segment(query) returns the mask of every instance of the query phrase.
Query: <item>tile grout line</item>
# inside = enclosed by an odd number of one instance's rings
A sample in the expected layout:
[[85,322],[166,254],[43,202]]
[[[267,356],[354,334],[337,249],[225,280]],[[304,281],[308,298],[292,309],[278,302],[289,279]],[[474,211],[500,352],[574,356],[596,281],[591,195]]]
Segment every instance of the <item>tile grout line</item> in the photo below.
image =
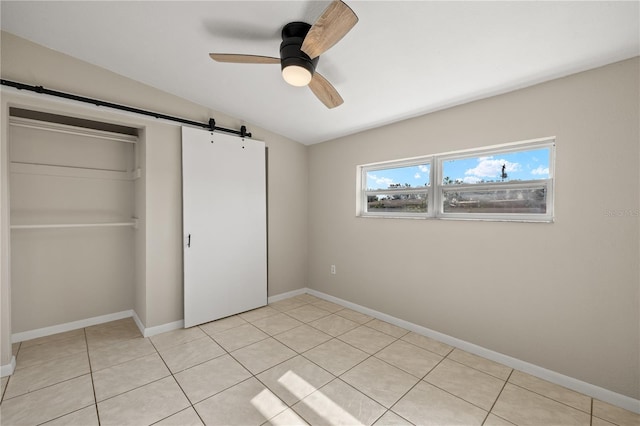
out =
[[[175,374],[180,373],[189,369],[203,364],[214,359],[224,356],[224,354],[202,362],[174,373],[169,367],[159,351],[151,339],[152,338],[148,338],[142,337],[143,340],[147,339],[154,349],[156,354],[161,360],[167,369],[169,374],[160,378],[156,379],[144,384],[140,385],[104,399],[103,402],[125,394],[132,391],[139,389],[150,384],[155,383],[168,377],[173,376],[177,383],[177,379],[175,379]],[[154,354],[145,354],[120,363],[111,366],[97,371],[100,371],[115,367],[149,356]],[[168,349],[172,349],[186,343],[188,343],[198,339],[193,340],[189,341],[166,348]],[[213,338],[203,331],[206,337],[200,337],[203,339],[207,337],[214,341],[217,345],[218,344]],[[189,398],[185,395],[185,396],[189,402],[191,407],[195,409],[194,405]],[[226,350],[226,349],[219,345],[229,356],[230,354]],[[185,393],[178,381],[178,385],[183,393]],[[174,413],[167,417],[169,417],[178,413]],[[177,412],[183,411],[187,408],[184,409]],[[161,419],[160,421],[165,419]]]
[[[270,390],[256,375],[247,368],[238,360],[232,355],[230,351],[229,351],[219,343],[216,341],[214,337],[208,334],[198,326],[205,334],[219,346],[222,348],[226,355],[227,355],[237,363],[246,371],[250,374],[250,377],[246,378],[235,384],[221,390],[207,397],[201,401],[197,402],[199,403],[206,400],[227,390],[232,388],[233,387],[245,382],[253,378],[255,379],[266,388]],[[261,339],[257,341],[247,345],[241,347],[234,350],[238,350],[249,346],[255,343],[258,343],[263,341],[269,338],[273,338],[273,336],[272,336],[265,332],[266,333],[268,337],[264,339]],[[206,424],[197,411],[194,406],[194,404],[192,404],[192,406],[198,415],[203,424],[207,425]],[[242,319],[247,322],[246,323],[251,325],[259,329],[259,328],[254,325],[250,322],[243,318]],[[276,395],[277,398],[280,399],[287,408],[291,408],[289,406]],[[279,365],[295,357],[296,356],[293,357],[288,359],[277,364],[276,365]],[[240,326],[235,326],[223,331],[231,330]],[[214,358],[213,359],[221,358],[220,357],[224,356],[224,354]],[[290,349],[296,353],[298,352],[296,351],[291,348],[288,349]],[[275,415],[277,416],[287,409]],[[271,368],[275,367],[275,365],[273,366],[269,368]],[[186,398],[191,402],[188,397]],[[271,419],[267,419],[268,422]],[[275,338],[273,339],[277,341]],[[272,418],[275,417],[274,415]],[[259,374],[263,372],[258,373]],[[207,362],[209,361],[204,361]],[[183,370],[184,371],[187,369]]]
[[[304,326],[308,326],[330,337],[329,339],[316,345],[311,347],[304,351],[306,352],[319,346],[333,339],[334,337],[312,326],[308,323],[303,322],[299,320],[301,324],[288,330],[282,332],[274,335],[269,336],[273,338],[288,348],[292,350],[298,354],[302,356],[303,352],[298,352],[298,351],[284,342],[278,339],[276,336],[289,332],[293,330]],[[297,319],[289,315],[290,318]],[[282,312],[282,313],[286,315],[286,312]]]
[[[382,334],[396,339],[377,350],[372,354],[369,354],[369,352],[365,351],[346,341],[342,339],[340,339],[340,336],[343,336],[348,333],[355,330],[360,327],[357,327],[357,328],[350,330],[347,332],[341,334],[341,335],[334,337],[334,338],[339,340],[344,343],[367,354],[368,355],[372,356],[382,350],[401,339],[393,336],[391,336],[385,333]],[[378,331],[379,333],[378,329],[373,331]],[[368,327],[366,327],[370,329],[372,328]]]
[[[437,388],[451,395],[483,410],[486,411],[484,408],[477,405],[461,397],[451,393],[446,390],[434,385],[428,381],[424,380],[428,374],[440,364],[445,359],[450,359],[449,357],[456,347],[453,347],[444,355],[441,354],[422,347],[403,339],[409,332],[409,331],[401,336],[397,337],[390,334],[384,332],[373,327],[367,326],[367,324],[375,320],[375,318],[368,321],[364,323],[357,323],[358,325],[352,329],[346,331],[336,336],[331,335],[318,328],[311,324],[311,322],[317,321],[330,316],[331,315],[337,315],[338,310],[337,312],[331,312],[326,316],[308,322],[304,322],[299,326],[294,328],[300,327],[303,325],[307,325],[319,331],[329,335],[332,338],[330,340],[336,339],[352,347],[361,351],[363,351],[350,343],[340,339],[340,335],[341,336],[361,326],[365,326],[368,328],[394,338],[396,339],[389,344],[372,354],[365,352],[368,356],[367,357],[339,375],[334,378],[341,378],[345,374],[364,362],[373,357],[382,350],[391,345],[399,340],[421,349],[425,350],[438,356],[442,358],[434,367],[421,378],[420,378],[416,384],[420,383],[420,381],[424,381]],[[452,359],[450,360],[456,362],[456,363],[487,375],[489,376],[503,381],[503,385],[501,390],[497,397],[492,406],[485,417],[485,421],[488,416],[493,408],[503,390],[512,374],[515,369],[511,369],[509,376],[505,379],[494,375],[459,361]],[[577,409],[569,405],[543,395],[531,390],[515,384],[514,385],[522,388],[525,390],[535,393],[553,401],[557,402],[572,408]],[[303,353],[298,352],[294,350],[297,353],[302,356],[307,360],[311,362],[324,370],[324,368],[305,356]],[[359,390],[352,386],[347,382],[341,379],[341,381],[348,385],[357,391],[363,393]],[[380,360],[393,367],[398,368],[382,359],[376,357],[376,359]],[[402,396],[400,399],[406,395],[415,385],[404,394]],[[312,305],[320,309],[323,309],[317,306],[316,306],[309,302],[308,305]],[[269,336],[279,341],[273,334]],[[323,342],[315,346],[314,348],[321,345],[327,342]],[[287,314],[285,310],[280,313]],[[300,320],[289,315],[290,317],[295,319]],[[289,347],[282,342],[285,346]],[[390,407],[387,411],[391,410]],[[329,373],[333,375],[330,371]],[[310,348],[309,350],[314,349]],[[400,369],[401,371],[405,370]],[[286,331],[282,332],[285,333]]]
[[134,357],[125,361],[119,362],[110,366],[102,368],[98,370],[95,370],[96,373],[105,370],[122,365],[132,361],[134,361],[147,356],[152,355],[148,353],[143,355],[137,356]]
[[[485,412],[487,412],[487,417],[489,413],[491,412],[473,402],[469,401],[466,399],[449,391],[423,379],[421,381],[425,382],[425,383],[438,389],[452,396],[473,406]],[[496,396],[496,400],[497,402],[497,398]],[[495,405],[495,400],[494,403]],[[492,406],[493,408],[493,403]]]
[[[55,383],[49,384],[40,388],[9,398],[5,401],[8,401],[26,396],[42,390],[47,389],[60,384],[63,383],[68,382],[83,376],[90,374],[91,373],[87,373],[69,378],[67,378]],[[85,408],[87,407],[83,407],[81,408]],[[73,410],[76,411],[78,410]]]
[[[89,366],[89,373],[76,376],[62,380],[58,382],[47,385],[32,391],[29,391],[23,394],[14,396],[8,400],[25,396],[34,392],[40,391],[78,378],[86,375],[90,375],[94,397],[94,403],[62,414],[56,417],[48,419],[44,422],[42,424],[55,420],[87,408],[93,405],[96,411],[96,415],[98,420],[98,425],[100,425],[99,414],[98,415],[97,402],[93,381],[93,377],[91,369],[91,365],[89,356],[85,330],[82,331],[86,349],[87,358]],[[58,359],[82,353],[80,350],[79,352],[72,354],[54,358],[52,359]],[[36,367],[40,366],[38,364],[30,367],[25,367],[25,369]],[[18,352],[22,346],[22,341],[20,343]],[[48,343],[43,343],[39,345],[44,345]],[[7,389],[9,383],[7,381]]]
[[[492,405],[489,411],[473,402],[467,400],[460,396],[456,395],[451,392],[436,385],[424,379],[439,365],[446,359],[448,359],[448,354],[422,378],[418,383],[422,381],[450,395],[473,406],[478,408],[487,413],[485,420],[491,412],[501,393],[504,388],[508,382],[508,379],[504,381],[503,387],[502,388],[496,399]],[[448,353],[450,354],[455,348]],[[510,378],[513,369],[509,376]],[[497,378],[501,381],[502,379]]]
[[[511,372],[506,380],[487,372],[466,364],[460,361],[454,359],[450,359],[453,361],[462,365],[473,369],[483,373],[500,380],[504,380],[505,385],[504,383],[503,390],[507,383],[508,383],[524,390],[543,397],[551,401],[555,402],[582,413],[588,414],[590,417],[590,426],[593,422],[593,417],[601,418],[596,416],[593,413],[593,407],[595,398],[591,397],[583,393],[569,389],[561,385],[549,382],[553,385],[560,386],[560,387],[576,393],[582,396],[586,396],[590,398],[590,412],[585,411],[568,404],[556,399],[547,396],[538,392],[517,384],[508,381],[514,371],[521,371],[507,366],[504,366],[510,368]],[[401,338],[405,336],[410,333],[406,333],[402,336],[399,339],[406,343],[408,343],[421,349],[426,350],[435,354],[439,356],[443,356],[442,355],[429,349],[422,347],[417,345],[412,342],[403,339]],[[454,350],[458,349],[463,350],[459,348],[454,346],[453,346],[451,350],[445,355],[443,359],[449,357]],[[387,322],[375,317],[364,323],[358,323],[361,325],[365,325],[376,319],[380,321]],[[340,310],[332,313],[338,315],[339,315],[339,312],[348,309],[352,309],[347,307],[342,307],[344,308]],[[453,396],[467,402],[469,402],[455,395],[450,393]],[[368,327],[386,334],[386,333],[382,331],[369,326]],[[505,365],[498,362],[490,360],[490,361],[495,362],[500,365]],[[498,396],[502,393],[502,389]],[[446,390],[442,389],[444,391],[448,393]],[[497,401],[497,397],[494,405]],[[320,300],[325,300],[324,298]],[[338,338],[337,336],[333,338]],[[436,338],[435,340],[439,342]],[[471,404],[475,406],[472,402]],[[482,407],[477,407],[483,409]],[[350,319],[345,317],[343,318]],[[432,383],[426,382],[430,384]],[[491,414],[491,412],[488,413]]]
[[[454,351],[457,348],[454,348],[454,350],[450,351],[446,358],[450,361],[454,362],[461,365],[472,369],[503,381],[504,381],[508,380],[488,372],[467,364],[461,361],[456,360],[449,357]],[[514,369],[510,367],[506,367],[511,370],[507,378],[510,377],[511,374]],[[502,365],[504,364],[499,364]]]
[[[427,375],[421,377],[414,374],[408,371],[407,371],[400,367],[395,365],[384,359],[378,357],[377,354],[383,350],[381,348],[381,351],[379,351],[372,355],[371,356],[382,362],[403,372],[410,375],[411,376],[418,379],[419,381],[424,379],[423,378]],[[433,370],[433,368],[439,364],[443,361],[445,357],[442,358],[437,364],[426,373],[427,374]],[[394,341],[392,344],[395,343]]]
[[[417,348],[424,350],[441,357],[446,358],[453,352],[456,348],[449,345],[446,345],[451,347],[445,355],[442,354],[418,345],[410,341],[404,339],[407,335],[411,333],[410,331],[398,339],[401,340],[405,343],[409,344]],[[430,339],[439,343],[443,343],[434,339]],[[426,336],[421,336],[424,337],[428,337]]]
[[374,319],[370,320],[360,325],[365,326],[371,329],[382,333],[395,338],[399,339],[405,336],[410,333],[410,330],[402,329],[407,331],[401,336],[395,336],[391,334],[384,331],[378,329],[367,324],[371,323],[377,320],[378,321],[388,324],[394,327],[400,328],[403,329],[400,327],[394,326],[394,325],[378,319],[376,318],[372,318]]
[[[443,358],[413,386],[398,399],[392,406],[392,407],[418,384],[422,381],[431,385],[445,392],[454,397],[472,405],[484,411],[487,411],[483,408],[471,402],[433,384],[425,380],[426,376],[436,368],[445,359],[449,359],[449,355],[457,348],[453,347],[444,355],[438,353],[414,344],[401,338],[405,337],[405,336],[411,332],[409,331],[406,333],[399,337],[394,336],[372,327],[365,325],[375,320],[374,318],[362,324],[359,324],[359,326],[365,326],[373,330],[380,332],[384,334],[395,338],[395,340],[379,350],[373,354],[368,354],[367,352],[368,357],[363,360],[350,368],[338,376],[336,377],[339,378],[345,374],[349,371],[361,364],[370,358],[373,357],[382,350],[387,347],[399,340],[408,343],[421,349],[426,350],[439,356]],[[504,380],[502,388],[496,399],[487,413],[483,422],[484,423],[491,412],[494,406],[512,374],[514,370],[512,368],[506,380],[473,367],[452,359],[455,362],[466,367],[471,368],[475,370],[488,375],[488,376],[496,378],[500,380]],[[333,339],[337,339],[359,350],[361,350],[353,345],[339,338],[341,336],[353,330],[353,329],[348,331],[337,336],[332,336]],[[361,393],[361,391],[352,386],[347,382],[341,379],[345,383],[350,386],[357,391]],[[558,402],[562,404],[562,402],[544,396],[553,401]],[[394,366],[388,363],[384,359],[379,359],[389,365]],[[316,328],[308,323],[304,323],[314,328]],[[564,404],[571,408],[575,408],[568,405]],[[529,391],[530,389],[522,388]],[[530,391],[536,394],[537,392]],[[391,410],[390,407],[387,411]],[[335,312],[331,314],[336,314]],[[365,394],[365,396],[370,397]],[[582,411],[581,409],[577,411]],[[355,327],[355,329],[359,327]],[[308,360],[312,362],[314,361]],[[403,371],[405,370],[399,369]],[[378,401],[375,402],[379,403]]]
[[98,422],[98,426],[102,425],[101,424],[100,415],[98,407],[98,402],[96,393],[92,367],[88,341],[87,337],[86,328],[83,328],[83,333],[85,341],[86,348],[86,352],[89,366],[89,374],[90,374],[93,393],[94,399],[94,405]]
[[[519,384],[506,381],[511,385],[532,393],[539,396],[543,397],[549,400],[565,406],[585,414],[592,416],[592,410],[593,398],[590,398],[591,402],[590,408],[591,412],[587,412],[568,404],[533,390]],[[581,395],[585,395],[578,392],[575,392]],[[513,371],[518,371],[520,370],[513,369]],[[568,388],[563,388],[566,389]]]
[[[148,340],[154,349],[155,353],[161,360],[167,369],[169,373],[169,375],[156,379],[144,384],[135,387],[109,397],[100,402],[107,401],[125,394],[134,391],[150,384],[155,383],[173,375],[171,369],[169,368],[159,352],[149,337],[137,336],[136,337],[128,338],[122,341],[118,342],[119,343],[136,339],[141,338],[144,340]],[[139,356],[133,358],[96,371],[99,372],[110,368],[119,366],[125,364],[129,362],[135,361],[145,357],[153,355],[154,354],[147,354]],[[97,399],[97,395],[95,395],[95,385],[94,388],[94,397],[96,401],[96,410],[98,402]],[[93,371],[90,364],[90,368],[92,377],[92,384],[93,382]],[[193,406],[188,398],[187,399],[192,407]],[[89,350],[88,347],[88,341],[87,344],[87,350]],[[101,349],[97,351],[104,350]],[[176,413],[170,415],[178,414]],[[179,412],[185,409],[178,411]],[[158,420],[160,421],[164,419]]]
[[[499,399],[507,384],[508,383],[511,376],[515,370],[513,369],[512,369],[504,383],[501,389],[489,410],[483,422],[483,425],[487,419],[490,414],[492,414],[492,410],[494,409],[495,405]],[[495,413],[494,415],[501,418],[503,417],[498,416]]]
[[[382,348],[373,354],[371,354],[366,358],[341,374],[336,377],[344,383],[373,401],[374,401],[386,409],[385,413],[376,419],[376,421],[380,419],[386,412],[391,411],[393,407],[413,389],[421,382],[425,380],[423,379],[440,364],[447,357],[437,354],[443,358],[437,363],[421,378],[413,375],[389,363],[382,359],[375,357],[376,354],[398,341],[402,340],[403,335],[387,345]],[[371,358],[374,358],[384,363],[400,370],[412,376],[413,377],[417,377],[418,379],[414,385],[413,385],[404,393],[388,408],[378,401],[372,397],[366,394],[349,383],[340,378],[345,374],[364,362]],[[394,412],[393,413],[404,419],[405,418],[398,414]],[[454,350],[452,349],[449,353]],[[343,343],[350,344],[345,342]]]
[[[342,382],[356,390],[357,392],[362,393],[362,392],[354,388],[348,383],[341,379],[340,379],[339,375],[336,375],[321,366],[305,356],[304,356],[303,352],[299,352],[295,349],[290,347],[276,338],[275,335],[269,335],[269,336],[294,352],[296,355],[283,361],[276,364],[258,373],[258,374],[262,374],[263,372],[282,364],[298,356],[299,356],[331,375],[333,378],[322,387],[326,386],[331,383],[338,379]],[[279,313],[281,313],[286,315],[303,323],[298,326],[291,329],[277,334],[282,334],[299,327],[306,325],[327,335],[331,338],[330,339],[304,351],[307,352],[317,347],[334,339],[338,340],[346,344],[355,348],[354,346],[348,343],[341,340],[336,336],[333,336],[317,328],[310,324],[311,322],[326,318],[335,313],[328,312],[329,314],[319,318],[306,322],[287,314],[288,312],[284,311]],[[291,409],[295,414],[299,416],[304,420],[311,424],[303,415],[294,410],[293,411],[293,406],[312,394],[319,391],[319,389],[315,389],[311,394],[307,395],[303,398],[296,401],[293,405],[289,405],[276,395],[274,394],[287,408],[274,416],[270,419],[267,419],[265,423],[277,416],[288,409]],[[257,375],[250,372],[257,381],[272,392],[267,385],[260,380]],[[323,310],[325,310],[311,303],[307,303],[299,307],[298,308],[310,305]],[[360,362],[355,365],[357,365],[374,356],[362,351],[369,356]],[[229,353],[230,356],[237,362],[244,367],[238,360]],[[355,323],[358,324],[354,329],[364,324]],[[363,394],[365,397],[370,398],[368,395]],[[349,369],[342,373],[343,374],[350,370]],[[372,399],[374,401],[379,404],[379,402]],[[349,330],[342,334],[346,334]],[[392,341],[389,345],[393,343]],[[356,348],[357,349],[361,351],[360,349]]]
[[[379,401],[361,391],[354,386],[350,383],[340,378],[349,371],[371,358],[375,355],[371,355],[362,361],[340,375],[335,378],[341,380],[341,382],[355,390],[357,392],[363,395],[367,398],[373,401],[385,409],[385,411],[378,417],[375,420],[372,424],[375,424],[385,413],[391,409],[390,407],[388,408]],[[404,395],[404,394],[397,400],[399,401]],[[395,403],[391,405],[392,407]]]
[[[386,407],[379,402],[368,395],[364,394],[363,392],[341,378],[345,374],[355,368],[359,365],[372,358],[379,360],[395,368],[399,368],[392,365],[383,360],[379,359],[375,355],[389,346],[399,341],[403,337],[409,333],[409,331],[398,337],[394,336],[372,327],[366,327],[372,330],[379,332],[387,336],[394,338],[395,339],[372,354],[370,354],[360,349],[348,342],[342,340],[339,337],[351,331],[367,324],[375,320],[375,318],[370,319],[364,323],[359,323],[355,321],[350,320],[347,318],[341,317],[357,324],[355,327],[340,334],[336,336],[331,335],[316,327],[310,324],[311,322],[326,318],[332,315],[336,315],[339,310],[328,315],[309,322],[304,322],[299,327],[303,325],[307,325],[317,330],[330,336],[330,339],[311,348],[310,348],[303,353],[299,352],[292,348],[291,349],[306,360],[310,362],[323,370],[328,372],[334,378],[323,386],[324,387],[338,379],[343,383],[353,389],[357,392],[361,394],[375,402],[385,409],[385,411],[379,417],[375,419],[376,421],[380,419],[386,413],[392,409]],[[317,347],[334,339],[339,341],[360,351],[366,354],[368,356],[362,360],[340,374],[336,375],[315,362],[303,354]],[[404,394],[397,400],[399,401],[403,397],[414,387],[423,379],[418,378],[418,381]],[[439,354],[436,355],[443,357],[436,366],[446,357]],[[319,389],[315,389],[312,394],[319,391]],[[304,419],[304,417],[297,412],[295,413],[299,415]],[[296,401],[296,403],[303,401],[302,400]],[[268,387],[263,383],[263,384],[268,390]],[[397,415],[402,418],[403,417],[394,412]],[[283,362],[278,364],[278,365],[283,363],[287,361],[283,361]],[[450,349],[449,353],[453,350],[454,349]],[[317,308],[322,309],[322,308],[316,306]],[[404,370],[400,369],[399,370],[404,372]],[[288,347],[284,342],[283,344]],[[340,310],[348,309],[344,308]],[[406,372],[406,373],[411,375],[410,373]],[[308,394],[305,398],[309,396]],[[316,305],[311,304],[312,306]],[[297,318],[291,317],[295,319]],[[410,342],[406,342],[410,344]],[[413,345],[417,347],[419,346]],[[283,312],[285,314],[287,313]]]
[[[255,374],[246,367],[237,359],[230,352],[211,337],[226,353],[226,354],[243,368],[251,375],[249,377],[206,398],[203,401],[221,393],[253,378],[259,383],[271,392],[277,399],[281,401],[286,408],[265,421],[261,425],[265,424],[288,409],[292,409],[289,405],[278,396],[272,392],[270,388],[257,377],[257,374]],[[258,373],[259,374],[287,361],[296,357],[294,356],[283,361]],[[288,347],[267,333],[266,334],[271,338],[282,344],[288,348]],[[267,339],[262,339],[251,344],[262,342]],[[298,354],[298,352],[289,347],[294,353]],[[206,422],[201,418],[202,423],[206,426]],[[259,328],[252,324],[251,322],[247,321],[250,324],[259,329]],[[243,348],[251,345],[242,346]],[[243,349],[241,347],[235,350]]]
[[331,313],[330,315],[312,321],[306,324],[313,328],[326,334],[328,334],[332,336],[333,337],[338,337],[332,335],[325,331],[312,324],[312,322],[316,322],[321,320],[324,319],[330,318],[332,316],[336,316],[342,319],[353,322],[356,326],[340,334],[341,335],[346,333],[364,324],[359,324],[346,318],[340,316],[335,313]]
[[[391,413],[399,417],[406,422],[411,425],[415,425],[404,417],[400,415],[394,411],[390,408],[387,408],[385,412],[378,418],[373,423],[373,425],[388,413]],[[396,404],[394,402],[394,404],[392,406]]]
[[[286,411],[291,409],[295,413],[301,417],[303,417],[295,411],[292,406],[290,406],[270,389],[267,385],[258,378],[257,375],[251,376],[266,389],[274,396],[280,401],[281,401],[286,408],[260,424],[263,425],[267,423],[274,418]],[[279,365],[291,359],[296,358],[294,357],[276,365]],[[263,372],[268,370],[276,366],[273,366],[268,369],[263,371]],[[261,372],[257,374],[261,374]]]
[[[166,417],[153,423],[157,423],[166,419],[185,410],[190,407],[192,408],[202,423],[206,424],[198,412],[195,408],[192,402],[186,394],[186,393],[176,378],[173,372],[169,367],[159,351],[151,339],[149,337],[149,341],[153,347],[156,353],[161,360],[169,372],[170,375],[178,386],[188,402],[189,406],[175,413],[173,413]],[[164,377],[157,380],[151,383],[156,382],[165,378]],[[145,386],[149,384],[143,385]]]
[[[189,367],[174,373],[169,367],[162,356],[158,350],[158,355],[161,359],[169,371],[170,374],[175,380],[189,402],[191,406],[198,415],[199,418],[200,416],[196,409],[195,410],[195,405],[200,403],[207,399],[219,394],[233,387],[250,379],[251,377],[242,380],[237,383],[212,394],[201,400],[194,403],[193,404],[182,387],[178,381],[175,377],[175,375],[183,372],[206,363],[215,359],[217,359],[227,355],[236,362],[251,375],[253,374],[241,363],[225,348],[217,342],[216,342],[214,338],[202,330],[206,336],[216,343],[224,352],[224,353],[220,355]],[[253,343],[257,343],[266,339],[263,339]],[[173,347],[180,346],[177,345]]]
[[[301,418],[307,423],[311,426],[313,426],[312,422],[309,420],[302,414],[293,409],[293,405],[296,405],[301,402],[308,397],[315,393],[320,391],[320,389],[315,389],[314,391],[304,397],[304,398],[300,399],[294,404],[290,407],[289,408],[297,415]],[[333,378],[331,380],[321,387],[322,388],[329,385],[330,384],[339,379],[338,377],[332,374]],[[342,382],[346,384],[344,381]]]
[[[368,356],[364,359],[345,371],[338,376],[336,377],[340,377],[352,370],[356,367],[363,363],[371,358],[375,358],[380,361],[385,362],[384,360],[381,360],[374,356],[376,354],[388,347],[400,339],[396,338],[397,339],[381,348],[373,354],[369,354],[369,353],[361,350],[352,345],[347,342],[342,341],[344,340],[338,339],[338,340],[363,352],[367,354]],[[396,368],[398,367],[393,366]]]
[[[395,414],[404,419],[404,417],[394,411],[393,412],[393,407],[396,406],[399,401],[400,401],[409,393],[419,384],[424,381],[424,378],[440,364],[446,357],[444,357],[434,365],[431,369],[420,378],[418,378],[417,382],[412,386],[395,401],[387,410],[387,411],[391,411]],[[418,376],[413,376],[416,377]]]
[[105,402],[133,391],[140,389],[148,385],[159,382],[160,381],[169,377],[171,375],[168,375],[151,381],[147,383],[137,386],[117,394],[111,396],[100,401],[101,402]]

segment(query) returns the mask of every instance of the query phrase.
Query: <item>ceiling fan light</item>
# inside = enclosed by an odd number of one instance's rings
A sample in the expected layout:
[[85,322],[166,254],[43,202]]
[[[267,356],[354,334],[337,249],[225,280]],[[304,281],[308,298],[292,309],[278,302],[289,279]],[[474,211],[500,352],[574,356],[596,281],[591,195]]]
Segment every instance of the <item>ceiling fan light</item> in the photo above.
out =
[[309,84],[312,78],[312,73],[307,69],[301,66],[295,65],[289,65],[282,69],[282,75],[284,80],[289,84],[293,86],[300,87],[305,86]]

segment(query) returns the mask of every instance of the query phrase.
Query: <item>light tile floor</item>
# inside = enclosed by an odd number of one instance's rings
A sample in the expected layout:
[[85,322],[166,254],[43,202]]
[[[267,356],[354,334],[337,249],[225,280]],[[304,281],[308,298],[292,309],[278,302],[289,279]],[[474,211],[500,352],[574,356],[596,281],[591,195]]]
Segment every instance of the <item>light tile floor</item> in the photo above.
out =
[[589,426],[640,425],[640,416],[417,334],[310,295],[301,295],[235,316],[195,327],[142,338],[132,318],[14,344],[17,366],[14,376],[2,379],[1,425],[12,425],[261,425],[372,425],[585,425]]

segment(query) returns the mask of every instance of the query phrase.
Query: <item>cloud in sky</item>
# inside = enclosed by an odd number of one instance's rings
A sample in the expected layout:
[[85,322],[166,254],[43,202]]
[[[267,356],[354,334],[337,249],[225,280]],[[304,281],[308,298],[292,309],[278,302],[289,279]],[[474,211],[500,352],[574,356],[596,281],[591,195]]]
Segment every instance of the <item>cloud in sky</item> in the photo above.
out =
[[487,177],[497,177],[501,174],[503,165],[505,165],[506,172],[515,172],[521,169],[520,163],[515,163],[502,159],[494,159],[491,157],[482,157],[478,159],[478,165],[474,168],[466,170],[464,175],[482,178]]
[[414,179],[420,179],[421,177],[420,173],[416,173],[414,176]]
[[548,175],[549,173],[549,169],[547,166],[546,168],[541,165],[535,169],[531,170],[531,174],[534,175]]
[[429,172],[429,167],[426,165],[419,165],[418,167],[421,172],[425,173]]
[[373,174],[367,174],[368,179],[370,179],[374,181],[378,186],[386,187],[390,186],[389,185],[394,183],[393,179],[384,177],[379,177]]

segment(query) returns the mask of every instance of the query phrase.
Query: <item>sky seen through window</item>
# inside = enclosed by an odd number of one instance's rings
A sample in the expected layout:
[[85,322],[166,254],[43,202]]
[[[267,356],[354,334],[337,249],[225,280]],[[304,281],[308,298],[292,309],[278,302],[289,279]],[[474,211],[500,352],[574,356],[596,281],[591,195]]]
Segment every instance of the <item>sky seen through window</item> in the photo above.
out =
[[[462,158],[443,161],[442,175],[444,184],[457,184],[461,183],[470,184],[493,182],[525,181],[549,178],[549,169],[550,147],[533,150],[501,153],[488,156]],[[408,185],[412,188],[424,187],[429,185],[430,164],[420,164],[411,166],[369,171],[367,175],[367,189],[371,190],[404,187]],[[502,178],[503,167],[507,178]]]

